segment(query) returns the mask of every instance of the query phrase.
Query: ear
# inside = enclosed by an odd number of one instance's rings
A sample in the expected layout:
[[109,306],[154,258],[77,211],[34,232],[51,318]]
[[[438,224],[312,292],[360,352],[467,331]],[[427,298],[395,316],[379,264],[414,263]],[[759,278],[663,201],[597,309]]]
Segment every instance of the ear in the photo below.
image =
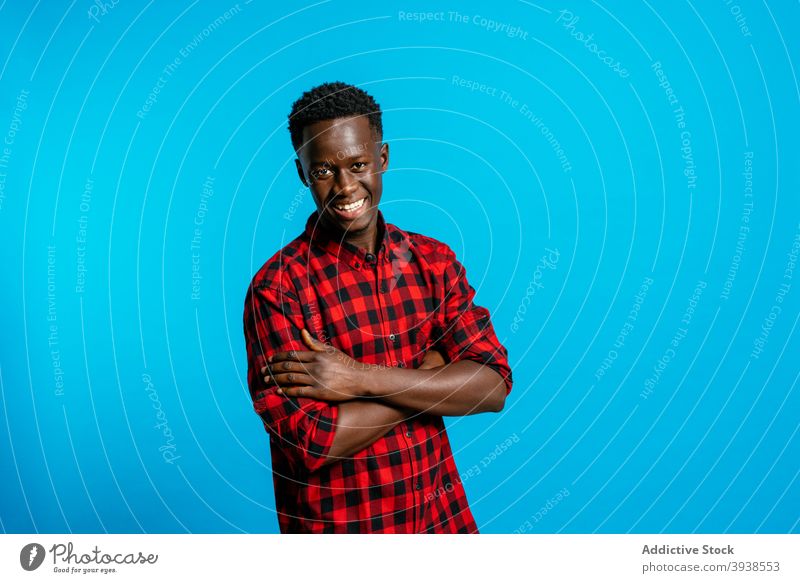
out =
[[389,161],[389,147],[388,143],[382,143],[380,150],[380,170],[381,172],[385,171],[388,167]]
[[301,181],[304,185],[304,186],[308,187],[309,185],[306,179],[300,160],[296,157],[295,162],[295,163],[298,175]]

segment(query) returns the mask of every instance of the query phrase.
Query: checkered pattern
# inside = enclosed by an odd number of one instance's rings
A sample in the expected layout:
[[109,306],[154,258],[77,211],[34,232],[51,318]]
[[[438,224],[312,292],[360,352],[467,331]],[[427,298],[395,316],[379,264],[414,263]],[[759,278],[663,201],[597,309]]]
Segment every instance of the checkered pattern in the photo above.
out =
[[379,250],[377,255],[330,237],[318,227],[316,211],[309,218],[304,232],[265,263],[254,277],[245,300],[244,328],[248,357],[248,381],[255,409],[270,435],[276,501],[281,532],[374,533],[477,533],[441,416],[422,414],[398,425],[367,448],[348,458],[321,465],[331,446],[337,421],[338,405],[307,398],[291,398],[276,394],[274,385],[265,385],[260,370],[269,355],[286,350],[308,350],[299,335],[302,328],[361,362],[377,365],[418,368],[428,350],[436,348],[450,361],[469,359],[489,366],[504,377],[509,392],[513,382],[505,348],[498,342],[486,309],[473,304],[474,290],[467,281],[465,271],[449,247],[431,238],[401,230],[385,221],[379,210]]

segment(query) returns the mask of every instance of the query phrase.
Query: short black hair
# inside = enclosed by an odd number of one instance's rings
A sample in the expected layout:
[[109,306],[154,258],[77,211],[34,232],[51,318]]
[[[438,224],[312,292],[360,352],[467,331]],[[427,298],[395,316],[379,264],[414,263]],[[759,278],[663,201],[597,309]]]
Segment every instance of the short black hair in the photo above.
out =
[[373,97],[363,90],[352,85],[337,81],[321,84],[305,92],[298,100],[293,103],[291,111],[288,117],[289,122],[288,127],[295,152],[302,146],[303,129],[310,124],[326,120],[366,115],[372,130],[378,140],[382,140],[382,113],[380,107]]

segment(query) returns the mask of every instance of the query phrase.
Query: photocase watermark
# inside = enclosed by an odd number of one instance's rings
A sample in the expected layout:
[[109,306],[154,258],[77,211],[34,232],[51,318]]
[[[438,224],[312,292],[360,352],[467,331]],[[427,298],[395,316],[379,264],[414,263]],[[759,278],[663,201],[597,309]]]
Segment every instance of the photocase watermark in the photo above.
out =
[[680,130],[681,150],[682,159],[684,160],[684,168],[683,173],[687,180],[687,190],[692,190],[696,188],[696,182],[697,178],[695,170],[695,164],[693,156],[692,139],[691,133],[687,128],[685,111],[673,89],[671,84],[660,62],[656,61],[651,66],[651,70],[653,70],[659,83],[659,87],[663,89],[669,105],[673,108],[672,111],[675,121],[676,127]]
[[143,372],[142,377],[144,389],[152,403],[153,408],[156,412],[156,418],[158,422],[154,427],[154,429],[160,430],[163,438],[163,444],[159,447],[159,451],[163,459],[166,463],[172,464],[182,456],[176,454],[175,438],[172,431],[156,390],[149,374]]
[[503,33],[507,38],[515,39],[528,40],[528,32],[520,27],[485,17],[479,14],[470,15],[464,14],[454,11],[449,11],[447,14],[450,22],[465,24],[469,24],[486,30],[492,33]]
[[183,63],[210,35],[241,11],[241,6],[237,3],[210,23],[192,38],[191,42],[183,46],[173,58],[163,69],[158,79],[150,90],[144,102],[135,115],[142,121],[158,101],[161,92]]
[[729,8],[730,14],[734,16],[737,25],[743,37],[752,37],[752,34],[748,27],[747,20],[743,12],[741,7],[732,0],[726,0],[726,4]]
[[535,127],[551,148],[556,156],[564,172],[569,173],[572,169],[571,164],[559,140],[557,140],[554,134],[539,115],[525,103],[521,102],[508,92],[504,90],[501,90],[498,97],[502,102],[515,110]]
[[519,325],[523,323],[527,312],[528,307],[538,290],[543,289],[542,279],[546,270],[555,270],[560,257],[560,253],[558,249],[553,249],[545,248],[545,254],[543,254],[536,266],[532,277],[527,286],[525,295],[522,299],[511,324],[511,331],[515,333],[519,330]]
[[77,222],[78,226],[75,239],[76,243],[76,280],[75,291],[78,295],[84,293],[86,278],[86,248],[88,225],[88,218],[91,207],[91,203],[94,185],[94,180],[90,177],[86,181],[79,203],[79,210],[80,214]]
[[182,62],[180,57],[175,57],[172,62],[164,67],[161,74],[156,82],[152,87],[140,108],[136,114],[139,119],[144,120],[146,116],[157,102],[161,92],[167,84],[169,80],[177,70]]
[[729,267],[728,273],[723,284],[723,288],[720,295],[720,299],[728,300],[736,277],[738,272],[750,230],[749,224],[750,220],[750,216],[754,207],[753,203],[752,168],[753,152],[744,152],[744,169],[743,173],[744,179],[744,200],[737,239],[737,243]]
[[[686,186],[687,190],[691,191],[695,189],[697,178],[695,170],[695,162],[693,157],[692,138],[691,133],[687,130],[683,130],[680,135],[681,143],[681,154],[684,161],[684,168],[683,173],[687,180]],[[683,117],[682,107],[681,109],[680,117]]]
[[791,289],[794,272],[797,266],[798,258],[800,255],[800,224],[798,224],[796,232],[790,248],[786,255],[787,259],[783,273],[781,282],[778,287],[770,310],[762,322],[761,331],[753,343],[753,348],[750,355],[751,360],[758,359],[763,352],[772,329],[777,319],[782,312],[784,300]]
[[47,339],[51,362],[55,389],[54,394],[59,397],[64,395],[64,372],[62,368],[61,355],[59,345],[59,334],[56,299],[56,247],[48,244],[47,251],[47,311],[48,333]]
[[120,0],[110,0],[107,2],[100,0],[95,0],[95,2],[91,5],[87,11],[88,18],[93,20],[99,24],[100,19],[109,13],[119,4]]
[[612,349],[610,349],[595,373],[595,379],[599,381],[611,368],[619,355],[618,351],[624,347],[627,337],[633,330],[639,316],[640,311],[648,292],[654,281],[651,277],[645,277],[634,297],[633,304],[629,312],[623,325],[619,330]]
[[[42,565],[48,551],[52,559],[53,572],[67,574],[111,574],[121,571],[115,566],[124,565],[152,565],[158,561],[159,555],[150,553],[146,554],[140,551],[127,553],[119,552],[104,552],[96,545],[91,549],[85,552],[77,552],[71,541],[65,544],[59,543],[55,544],[46,552],[43,546],[36,543],[25,545],[20,554],[20,562],[23,569],[30,572]],[[113,568],[107,565],[115,565]]]
[[534,126],[544,138],[555,154],[564,172],[568,173],[573,169],[562,145],[551,130],[540,116],[524,102],[522,102],[507,91],[481,81],[462,77],[454,74],[451,78],[451,85],[467,90],[473,93],[478,93],[493,97],[515,110]]
[[522,534],[530,532],[534,529],[534,525],[542,520],[549,513],[565,499],[570,495],[570,491],[566,488],[562,488],[534,513],[517,528],[511,534]]
[[451,84],[460,88],[468,89],[471,93],[474,92],[482,93],[492,97],[498,97],[498,88],[494,86],[486,84],[481,81],[464,78],[458,75],[452,75]]
[[515,432],[503,441],[497,444],[492,450],[482,457],[479,463],[473,465],[467,470],[461,472],[454,482],[450,482],[426,494],[425,501],[427,503],[443,495],[448,494],[453,492],[457,485],[462,484],[469,479],[476,477],[482,473],[488,466],[518,443],[521,440]]
[[598,59],[610,69],[622,78],[626,80],[630,75],[629,71],[622,65],[620,61],[609,55],[605,50],[600,48],[594,40],[594,32],[586,34],[576,28],[576,26],[580,20],[580,16],[575,16],[570,10],[561,10],[558,14],[555,22],[561,24],[562,27],[568,31],[572,38],[584,45],[589,52],[596,55]]
[[301,187],[294,196],[291,201],[288,209],[283,215],[283,219],[287,221],[291,221],[294,217],[298,209],[307,195],[308,191],[307,187]]
[[480,14],[465,14],[455,11],[398,11],[398,21],[419,23],[434,22],[443,22],[475,26],[495,34],[502,34],[511,39],[528,40],[528,31],[518,26],[486,17]]
[[22,114],[28,107],[28,97],[30,93],[27,89],[22,89],[18,95],[9,125],[3,138],[2,148],[0,148],[0,211],[2,211],[6,197],[7,174],[4,170],[8,169],[12,158],[13,148],[17,134],[21,127],[22,123]]
[[691,323],[694,317],[700,299],[707,286],[705,281],[699,280],[696,285],[681,319],[680,324],[673,336],[667,348],[654,366],[652,374],[645,380],[643,389],[640,393],[640,397],[646,400],[652,394],[659,383],[663,374],[677,354],[678,349],[687,335]]
[[398,11],[398,20],[401,21],[421,23],[426,22],[441,22],[445,21],[445,11],[440,11],[434,12],[430,11],[426,12],[420,12]]
[[201,266],[201,257],[200,253],[202,240],[203,228],[208,210],[208,205],[209,201],[214,195],[214,182],[215,178],[208,175],[203,183],[199,203],[195,214],[194,221],[193,235],[190,244],[192,269],[191,274],[191,299],[196,301],[201,299],[201,283],[202,279]]
[[20,564],[23,569],[27,571],[33,571],[40,567],[45,559],[46,553],[44,547],[37,543],[31,543],[26,545],[21,549],[20,556]]
[[[559,140],[556,139],[554,134],[548,126],[544,122],[544,120],[523,102],[518,109],[519,113],[536,127],[552,149],[565,173],[569,173],[572,169],[571,163],[568,158]],[[500,93],[502,100],[516,109],[518,101],[509,94],[504,91]]]

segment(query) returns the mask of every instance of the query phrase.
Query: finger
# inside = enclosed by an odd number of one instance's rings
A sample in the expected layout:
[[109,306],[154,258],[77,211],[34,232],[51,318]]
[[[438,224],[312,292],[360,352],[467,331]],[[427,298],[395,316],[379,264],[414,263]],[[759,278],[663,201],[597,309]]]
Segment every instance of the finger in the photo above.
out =
[[305,370],[309,363],[304,363],[293,360],[280,360],[266,365],[260,369],[262,375],[266,375],[268,376],[273,373],[295,370]]
[[325,351],[325,345],[313,338],[309,332],[304,328],[301,331],[301,336],[306,345],[314,351],[317,352],[321,352]]
[[315,381],[313,377],[307,374],[295,372],[288,373],[275,374],[270,377],[275,383],[284,389],[292,385],[312,385]]
[[277,362],[282,361],[309,362],[313,362],[315,353],[314,351],[305,351],[291,350],[289,351],[284,351],[276,353],[268,358],[268,363],[273,365]]
[[294,371],[307,372],[313,364],[309,362],[304,362],[292,360],[280,360],[282,361],[277,361],[261,369],[262,374],[277,374],[281,372],[287,372]]
[[303,386],[297,386],[286,388],[278,391],[288,397],[312,397],[313,395],[314,387],[305,385]]
[[307,372],[307,368],[308,364],[288,360],[277,362],[262,368],[261,371],[265,382],[268,383],[272,380],[274,380],[275,375],[292,372]]

